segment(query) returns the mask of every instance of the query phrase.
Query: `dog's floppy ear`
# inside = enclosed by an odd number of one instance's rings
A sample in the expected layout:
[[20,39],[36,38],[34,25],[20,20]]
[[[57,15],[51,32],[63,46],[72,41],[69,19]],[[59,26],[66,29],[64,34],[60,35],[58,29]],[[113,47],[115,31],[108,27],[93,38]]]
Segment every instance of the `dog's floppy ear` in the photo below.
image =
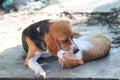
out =
[[[80,33],[72,31],[74,32],[72,32],[74,38],[75,37],[80,37],[82,35]],[[72,25],[69,21],[65,20],[65,22],[71,25]]]
[[52,34],[48,34],[46,35],[45,36],[45,40],[47,49],[48,49],[51,53],[52,54],[56,56],[57,54],[58,49],[54,38],[50,35]]

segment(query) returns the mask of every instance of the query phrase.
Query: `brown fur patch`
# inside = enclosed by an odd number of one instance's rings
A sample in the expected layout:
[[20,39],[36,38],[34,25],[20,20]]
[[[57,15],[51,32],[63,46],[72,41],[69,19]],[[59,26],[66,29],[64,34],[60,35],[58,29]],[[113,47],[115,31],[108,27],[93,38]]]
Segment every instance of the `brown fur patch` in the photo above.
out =
[[109,54],[110,46],[111,48],[111,43],[109,39],[104,36],[100,35],[95,35],[87,37],[88,38],[86,40],[90,41],[92,43],[92,47],[87,50],[84,50],[83,53],[83,61],[89,61],[98,59],[103,57]]

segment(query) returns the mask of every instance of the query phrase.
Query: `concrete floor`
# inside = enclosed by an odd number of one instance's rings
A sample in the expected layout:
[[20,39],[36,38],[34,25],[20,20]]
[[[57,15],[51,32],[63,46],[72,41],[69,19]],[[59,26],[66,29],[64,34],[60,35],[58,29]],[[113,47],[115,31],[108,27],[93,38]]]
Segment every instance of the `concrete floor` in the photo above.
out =
[[[56,78],[58,77],[63,78],[96,78],[120,78],[120,47],[116,48],[111,48],[110,53],[110,55],[106,56],[107,57],[95,61],[87,62],[82,65],[73,68],[67,69],[63,69],[61,68],[59,63],[58,63],[57,59],[50,58],[46,60],[43,60],[41,64],[42,64],[43,67],[47,74],[47,78],[53,77]],[[23,56],[25,53],[21,45],[16,45],[15,47],[7,48],[2,52],[0,54],[0,77],[18,77],[25,78],[35,77],[33,71],[27,68],[23,65],[24,60]],[[106,36],[112,41],[112,37],[116,35],[113,34],[109,32],[113,29],[108,29],[107,26],[102,27],[100,26],[93,26],[79,27],[82,25],[77,25],[73,27],[73,30],[80,32],[83,35],[89,35],[96,34],[100,34],[100,33]]]

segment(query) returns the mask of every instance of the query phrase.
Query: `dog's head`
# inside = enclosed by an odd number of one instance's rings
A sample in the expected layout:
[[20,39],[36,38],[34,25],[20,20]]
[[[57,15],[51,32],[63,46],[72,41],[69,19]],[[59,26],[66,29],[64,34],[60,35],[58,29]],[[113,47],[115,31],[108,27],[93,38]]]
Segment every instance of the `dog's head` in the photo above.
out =
[[72,32],[70,23],[64,20],[53,20],[55,21],[50,21],[49,33],[45,36],[46,44],[49,51],[55,55],[56,55],[58,51],[62,49],[63,50],[68,51],[74,53],[75,53],[80,50],[78,48],[76,45],[73,41],[73,32]]

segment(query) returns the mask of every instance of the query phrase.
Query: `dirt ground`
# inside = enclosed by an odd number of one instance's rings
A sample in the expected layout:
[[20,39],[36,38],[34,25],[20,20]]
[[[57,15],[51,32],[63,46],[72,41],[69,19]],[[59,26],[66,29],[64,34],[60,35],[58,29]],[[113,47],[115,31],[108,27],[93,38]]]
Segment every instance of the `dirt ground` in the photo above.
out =
[[[84,64],[73,68],[67,69],[62,69],[59,64],[56,57],[45,60],[40,61],[40,63],[43,67],[47,74],[47,76],[48,78],[53,77],[58,78],[56,77],[65,78],[108,78],[120,78],[120,36],[120,25],[116,25],[112,28],[108,28],[109,24],[104,25],[98,24],[92,24],[92,25],[85,23],[79,23],[72,26],[73,31],[74,31],[78,32],[84,36],[88,35],[97,34],[102,34],[109,38],[111,40],[112,44],[110,52],[110,55],[106,56],[106,57],[95,61],[87,62]],[[26,54],[23,49],[21,43],[21,34],[24,28],[25,28],[28,26],[33,23],[41,20],[51,18],[49,19],[59,18],[58,16],[40,12],[41,11],[37,11],[34,13],[30,13],[18,12],[20,13],[13,12],[5,14],[0,14],[0,78],[5,77],[10,77],[31,78],[35,77],[34,74],[34,72],[30,69],[27,68],[23,65],[24,61],[24,55]],[[81,17],[81,20],[85,21],[87,19],[84,17],[85,16]]]

